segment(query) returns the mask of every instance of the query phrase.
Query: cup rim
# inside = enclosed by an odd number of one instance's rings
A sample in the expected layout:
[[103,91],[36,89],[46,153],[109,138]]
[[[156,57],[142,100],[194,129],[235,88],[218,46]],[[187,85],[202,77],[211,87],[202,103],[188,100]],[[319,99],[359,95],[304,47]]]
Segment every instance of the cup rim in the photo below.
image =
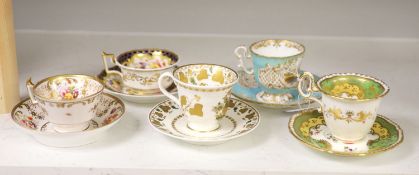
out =
[[[51,102],[56,103],[69,103],[83,101],[94,97],[102,93],[105,87],[105,85],[97,78],[92,76],[81,74],[63,74],[59,75],[56,75],[45,78],[39,81],[34,85],[33,86],[34,96],[39,99],[43,101]],[[43,97],[39,95],[35,92],[35,89],[41,84],[49,80],[51,80],[60,77],[80,77],[86,79],[90,79],[99,83],[101,86],[100,90],[90,95],[84,97],[71,100],[56,100]]]
[[[175,53],[172,51],[166,49],[154,48],[142,48],[140,49],[132,49],[121,53],[117,56],[115,60],[115,64],[122,68],[134,71],[143,72],[156,71],[165,70],[173,67],[176,66],[179,61],[179,56]],[[137,51],[140,50],[158,50],[171,53],[172,54],[177,58],[176,62],[175,62],[169,66],[161,68],[149,69],[143,69],[126,66],[120,63],[118,58],[122,55],[125,54],[126,54],[130,52]],[[172,59],[173,61],[173,58]]]
[[[357,73],[334,73],[323,76],[319,79],[316,84],[318,90],[323,94],[336,99],[340,100],[361,102],[370,101],[374,100],[379,99],[387,95],[390,90],[389,86],[385,83],[377,78],[368,75]],[[357,76],[363,78],[368,79],[380,84],[384,89],[384,91],[379,95],[373,98],[361,99],[356,99],[346,98],[338,96],[336,96],[324,90],[320,85],[324,80],[329,79],[333,77],[342,76],[346,76],[348,75],[353,76]]]
[[[250,52],[254,54],[263,57],[276,59],[274,58],[285,58],[296,57],[304,54],[306,49],[304,45],[298,42],[292,40],[284,39],[263,39],[265,40],[260,40],[253,43],[249,46],[249,48]],[[303,48],[302,49],[299,53],[293,55],[285,56],[271,56],[260,54],[256,52],[255,52],[253,47],[257,44],[262,42],[266,42],[268,41],[283,41],[293,43],[298,45]]]
[[[217,64],[207,63],[193,63],[191,64],[187,64],[180,66],[177,67],[172,71],[173,79],[176,83],[181,84],[181,85],[195,88],[204,89],[215,89],[228,87],[233,85],[238,82],[239,78],[239,76],[237,72],[233,69],[229,67]],[[236,75],[236,79],[230,83],[224,85],[216,86],[202,86],[185,83],[181,81],[175,76],[175,72],[179,69],[183,67],[189,66],[193,66],[194,65],[210,65],[223,67],[230,70]]]

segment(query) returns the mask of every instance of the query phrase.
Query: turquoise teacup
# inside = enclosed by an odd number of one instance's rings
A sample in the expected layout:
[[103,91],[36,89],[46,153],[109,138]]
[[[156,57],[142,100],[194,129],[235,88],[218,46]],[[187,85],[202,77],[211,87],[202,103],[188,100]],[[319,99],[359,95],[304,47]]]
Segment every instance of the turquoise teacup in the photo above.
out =
[[[305,51],[305,49],[303,45],[294,41],[278,39],[270,39],[256,42],[250,45],[249,49],[245,46],[240,46],[235,49],[235,54],[239,60],[239,66],[248,74],[254,74],[255,79],[264,92],[271,94],[277,94],[290,93],[296,90],[298,83],[299,71],[299,67]],[[246,67],[242,58],[252,58],[253,68]]]

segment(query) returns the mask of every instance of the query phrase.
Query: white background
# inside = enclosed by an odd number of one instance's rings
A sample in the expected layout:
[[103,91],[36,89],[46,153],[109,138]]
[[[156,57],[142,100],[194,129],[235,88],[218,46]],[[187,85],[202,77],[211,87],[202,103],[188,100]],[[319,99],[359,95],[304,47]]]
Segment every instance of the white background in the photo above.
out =
[[418,88],[419,62],[419,1],[357,0],[351,1],[347,0],[241,1],[218,1],[190,0],[168,1],[156,0],[151,1],[105,0],[15,0],[14,5],[17,50],[22,96],[27,94],[23,84],[24,80],[30,76],[36,81],[55,74],[69,73],[98,74],[102,68],[100,54],[102,50],[118,54],[129,49],[149,47],[167,48],[179,54],[182,64],[198,62],[218,63],[236,68],[237,61],[232,52],[236,46],[267,38],[283,38],[296,40],[304,44],[307,49],[302,68],[320,75],[338,72],[355,72],[367,74],[380,78],[391,87],[378,112],[400,124],[405,133],[405,142],[391,151],[366,158],[343,158],[316,152],[302,145],[289,134],[287,124],[290,114],[258,107],[262,116],[262,124],[251,134],[224,144],[210,147],[195,146],[169,139],[153,130],[147,123],[147,114],[153,104],[145,105],[127,104],[127,116],[110,133],[108,138],[88,146],[68,149],[52,149],[39,144],[13,126],[8,117],[0,117],[0,174],[15,174],[19,172],[42,172],[46,174],[71,174],[90,171],[94,174],[136,173],[140,172],[157,173],[205,174],[234,173],[325,173],[371,173],[418,174],[419,151],[417,134],[419,130]]

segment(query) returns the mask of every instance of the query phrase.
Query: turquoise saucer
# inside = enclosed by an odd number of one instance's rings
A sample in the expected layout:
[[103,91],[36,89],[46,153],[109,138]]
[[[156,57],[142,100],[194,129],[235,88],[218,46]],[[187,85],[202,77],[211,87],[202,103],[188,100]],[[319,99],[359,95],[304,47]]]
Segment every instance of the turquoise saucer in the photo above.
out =
[[[253,75],[249,75],[242,71],[238,71],[239,75],[239,82],[234,85],[232,89],[232,94],[237,98],[248,102],[257,104],[264,107],[279,109],[288,110],[297,109],[301,106],[306,106],[311,102],[306,100],[302,100],[302,97],[300,97],[297,88],[288,89],[281,92],[273,96],[265,93],[261,89],[256,82]],[[320,93],[315,92],[313,95],[318,98],[322,97]],[[315,78],[318,79],[317,75]]]

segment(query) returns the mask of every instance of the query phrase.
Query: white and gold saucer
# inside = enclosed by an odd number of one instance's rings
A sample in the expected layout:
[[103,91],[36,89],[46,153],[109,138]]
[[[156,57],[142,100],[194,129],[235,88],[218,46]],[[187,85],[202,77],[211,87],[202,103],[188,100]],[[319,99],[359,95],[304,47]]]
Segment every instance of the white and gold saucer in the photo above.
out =
[[[118,97],[124,100],[136,103],[153,103],[161,101],[167,98],[159,89],[151,90],[140,90],[124,86],[121,77],[117,75],[113,74],[107,74],[103,69],[100,74],[96,76],[100,79],[105,86],[105,92],[109,93]],[[177,89],[174,83],[169,84],[165,90],[173,94],[177,94]],[[120,67],[115,66],[109,69],[115,71],[120,71]]]
[[53,124],[47,121],[45,117],[46,113],[39,105],[33,104],[29,98],[24,100],[15,106],[11,113],[12,119],[18,128],[26,132],[30,135],[35,138],[35,140],[47,146],[60,147],[72,147],[84,145],[94,142],[103,137],[109,129],[121,119],[125,111],[125,108],[123,102],[117,98],[111,95],[103,93],[102,97],[98,103],[96,115],[93,119],[89,121],[89,125],[84,131],[66,132],[57,132],[54,128]]
[[164,101],[158,104],[150,111],[149,118],[150,124],[158,131],[168,136],[194,144],[203,145],[210,145],[219,144],[238,137],[244,136],[254,130],[260,122],[260,117],[258,111],[251,106],[240,100],[234,99],[230,99],[226,115],[218,119],[220,125],[216,130],[202,132],[191,129],[187,124],[187,118],[182,113],[182,111],[177,104],[170,100]]
[[[291,110],[298,109],[302,105],[306,105],[311,102],[303,99],[305,98],[299,96],[298,89],[296,88],[290,88],[282,90],[277,90],[278,94],[273,94],[265,93],[258,83],[256,81],[253,75],[248,74],[241,70],[242,71],[238,71],[239,77],[239,81],[233,86],[232,93],[235,97],[244,101],[260,105],[261,106],[271,108],[286,110]],[[315,98],[320,98],[321,94],[317,92],[313,94]]]
[[289,129],[292,135],[305,145],[316,150],[342,156],[365,156],[382,152],[392,149],[399,145],[403,140],[403,131],[396,123],[381,115],[377,115],[376,119],[370,131],[363,139],[352,142],[345,142],[334,137],[325,123],[323,115],[316,110],[307,110],[294,115],[290,118],[289,125]]

